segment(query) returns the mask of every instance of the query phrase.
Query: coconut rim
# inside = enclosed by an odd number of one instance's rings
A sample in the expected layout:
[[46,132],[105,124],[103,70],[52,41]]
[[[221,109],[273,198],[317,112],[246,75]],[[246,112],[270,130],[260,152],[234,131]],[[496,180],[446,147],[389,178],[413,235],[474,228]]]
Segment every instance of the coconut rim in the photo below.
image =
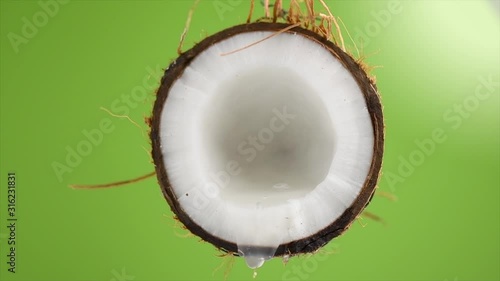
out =
[[[351,74],[355,80],[364,96],[367,108],[372,124],[374,134],[373,151],[372,159],[368,174],[358,195],[351,205],[337,219],[321,230],[312,235],[293,241],[279,245],[273,256],[293,255],[314,252],[345,231],[369,203],[375,191],[381,169],[384,146],[384,129],[382,107],[375,83],[365,71],[363,65],[326,38],[310,30],[300,27],[294,27],[284,32],[301,35],[321,45],[340,61]],[[150,122],[151,129],[150,134],[152,149],[152,155],[158,181],[164,196],[177,218],[188,230],[202,239],[212,244],[223,251],[239,255],[237,243],[222,239],[209,233],[193,221],[180,205],[171,186],[165,167],[161,150],[160,129],[161,115],[172,86],[177,79],[182,76],[183,72],[196,57],[214,44],[239,34],[260,31],[272,31],[277,32],[293,25],[285,23],[275,23],[257,22],[233,26],[221,31],[204,39],[189,50],[183,53],[166,69],[157,93],[157,97],[153,107],[153,112]]]

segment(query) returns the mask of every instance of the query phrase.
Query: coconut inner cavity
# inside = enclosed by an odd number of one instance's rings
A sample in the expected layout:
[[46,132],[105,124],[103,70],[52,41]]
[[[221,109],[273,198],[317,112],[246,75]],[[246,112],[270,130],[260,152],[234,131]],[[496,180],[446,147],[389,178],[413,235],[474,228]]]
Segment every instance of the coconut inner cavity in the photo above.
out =
[[220,188],[220,194],[224,199],[240,203],[251,203],[267,205],[284,203],[288,200],[302,197],[314,189],[328,175],[334,152],[334,131],[328,112],[317,94],[304,78],[299,76],[292,69],[263,67],[244,71],[232,79],[220,83],[213,96],[206,104],[204,112],[200,115],[203,131],[204,150],[207,154],[204,159],[209,160],[204,164],[206,176]]

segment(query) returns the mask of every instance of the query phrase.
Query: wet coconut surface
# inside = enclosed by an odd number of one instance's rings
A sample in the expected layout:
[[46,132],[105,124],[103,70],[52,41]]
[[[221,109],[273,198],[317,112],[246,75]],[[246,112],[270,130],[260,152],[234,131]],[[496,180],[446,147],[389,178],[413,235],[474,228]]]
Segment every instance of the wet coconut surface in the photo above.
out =
[[[256,45],[227,56],[238,55],[242,65],[248,64],[255,48],[266,48],[265,44],[280,40],[279,37],[295,36],[336,62],[351,77],[337,78],[334,74],[314,81],[287,68],[271,60],[262,67],[243,67],[239,70],[230,70],[236,63],[235,58],[228,66],[213,58],[224,58],[223,54],[245,46],[266,35],[284,30],[291,24],[271,23],[250,23],[229,28],[207,38],[178,57],[165,72],[154,104],[151,128],[152,153],[159,183],[166,199],[175,215],[191,232],[220,249],[245,257],[248,265],[253,268],[261,266],[264,261],[273,257],[313,252],[344,232],[371,200],[379,175],[382,160],[384,136],[382,109],[375,85],[358,62],[330,41],[311,31],[297,26]],[[347,116],[345,123],[331,117],[351,105],[340,106],[334,111],[325,104],[342,89],[344,81],[352,82],[360,96],[351,102],[360,108],[351,116]],[[323,58],[317,60],[313,51],[302,55],[311,63],[305,71],[321,71]],[[352,167],[352,179],[338,180],[333,171],[335,166]],[[334,79],[336,84],[320,96],[314,96],[314,85]],[[256,33],[247,43],[239,44],[231,43],[230,39]],[[223,77],[225,68],[235,73],[230,80],[214,81],[214,77]],[[321,194],[329,194],[330,200],[315,203]],[[194,64],[204,61],[204,66],[193,71]],[[251,144],[253,135],[260,141],[259,146]],[[221,49],[220,44],[227,41],[231,48]],[[309,213],[309,217],[297,217],[299,213]],[[349,135],[360,135],[353,142]],[[291,61],[299,58],[291,56],[285,59]],[[215,93],[207,99],[206,92]],[[197,101],[189,103],[183,99]]]

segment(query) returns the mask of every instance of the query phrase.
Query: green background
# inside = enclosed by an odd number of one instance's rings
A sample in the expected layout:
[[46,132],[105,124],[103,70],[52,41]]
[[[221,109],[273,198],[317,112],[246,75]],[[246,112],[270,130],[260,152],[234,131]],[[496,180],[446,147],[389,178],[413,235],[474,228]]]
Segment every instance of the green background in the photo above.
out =
[[[110,116],[98,107],[126,106],[131,118],[145,127],[143,118],[149,115],[158,79],[146,69],[165,68],[176,56],[176,49],[192,1],[72,1],[59,5],[58,11],[16,48],[8,34],[23,35],[23,26],[42,10],[37,1],[1,1],[1,51],[0,274],[0,280],[115,280],[222,280],[228,264],[234,263],[226,280],[252,280],[252,272],[241,259],[221,258],[212,246],[194,237],[182,238],[186,233],[174,221],[155,179],[120,188],[93,191],[68,189],[70,183],[103,183],[135,177],[152,171],[147,136],[127,120]],[[500,280],[499,118],[500,37],[498,1],[400,1],[401,12],[388,14],[388,1],[327,1],[334,13],[342,19],[370,65],[380,66],[373,70],[383,101],[386,120],[386,150],[380,190],[394,193],[399,199],[395,202],[376,196],[367,210],[385,219],[387,226],[365,218],[325,248],[326,255],[292,258],[285,267],[280,259],[274,259],[258,270],[257,280]],[[249,1],[202,1],[195,12],[184,50],[206,36],[245,21]],[[17,173],[17,274],[7,273],[6,183],[8,170]],[[74,149],[88,138],[82,132],[98,129],[101,120],[110,120],[112,128],[71,171],[63,174],[60,182],[52,166],[54,162],[66,164],[67,148]],[[416,143],[432,137],[435,129],[444,131],[445,139],[427,154],[422,154]],[[495,80],[496,85],[485,99],[473,97],[480,78]],[[148,82],[147,96],[128,105],[122,99],[141,87],[144,81]],[[409,173],[397,169],[412,157],[420,162]],[[455,112],[455,106],[468,105],[462,116]],[[257,3],[256,14],[262,15],[261,5]],[[360,41],[359,31],[367,35]]]

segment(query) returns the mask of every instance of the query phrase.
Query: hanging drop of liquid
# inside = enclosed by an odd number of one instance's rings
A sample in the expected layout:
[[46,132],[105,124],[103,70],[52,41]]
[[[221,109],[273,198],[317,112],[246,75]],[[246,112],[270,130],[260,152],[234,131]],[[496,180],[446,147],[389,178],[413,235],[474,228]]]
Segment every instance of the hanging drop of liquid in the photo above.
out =
[[271,247],[265,247],[239,246],[239,252],[244,258],[248,267],[252,269],[256,269],[262,266],[264,262],[272,258],[277,248]]

